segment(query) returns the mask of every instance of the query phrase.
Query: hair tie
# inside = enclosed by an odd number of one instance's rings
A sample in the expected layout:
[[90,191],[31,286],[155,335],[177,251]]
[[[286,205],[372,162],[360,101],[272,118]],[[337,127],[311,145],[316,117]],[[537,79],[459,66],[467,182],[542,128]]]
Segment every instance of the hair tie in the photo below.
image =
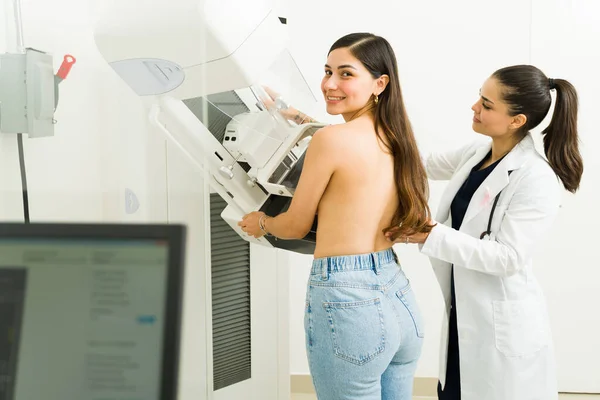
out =
[[549,85],[549,89],[551,90],[556,89],[556,87],[555,82],[553,78],[549,78],[548,81]]

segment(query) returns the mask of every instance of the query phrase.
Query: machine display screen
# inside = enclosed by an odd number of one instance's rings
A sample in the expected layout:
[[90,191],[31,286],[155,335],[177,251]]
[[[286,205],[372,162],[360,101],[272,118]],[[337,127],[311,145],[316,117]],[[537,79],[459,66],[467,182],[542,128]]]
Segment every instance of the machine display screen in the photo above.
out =
[[168,246],[162,242],[150,240],[75,240],[0,239],[0,400],[30,400],[34,399],[57,400],[158,400],[160,395],[160,375],[161,371],[168,255]]

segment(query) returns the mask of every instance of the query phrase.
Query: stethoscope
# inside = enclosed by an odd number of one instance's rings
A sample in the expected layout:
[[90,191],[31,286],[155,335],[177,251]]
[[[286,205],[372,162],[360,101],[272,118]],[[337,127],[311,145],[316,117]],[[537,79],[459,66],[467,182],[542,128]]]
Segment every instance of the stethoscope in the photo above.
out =
[[[491,227],[494,213],[500,196],[502,192],[501,190],[496,196],[493,204],[488,222],[487,230],[481,233],[480,238],[481,239],[483,240],[486,236],[489,238],[491,233]],[[508,171],[508,172],[509,177],[512,172],[513,171]]]

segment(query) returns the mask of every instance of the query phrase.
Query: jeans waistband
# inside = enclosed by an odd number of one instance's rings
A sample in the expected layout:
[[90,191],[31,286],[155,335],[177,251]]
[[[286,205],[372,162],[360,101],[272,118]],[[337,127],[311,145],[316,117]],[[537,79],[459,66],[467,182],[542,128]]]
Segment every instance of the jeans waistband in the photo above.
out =
[[336,272],[352,271],[369,270],[374,270],[377,274],[380,266],[392,263],[398,263],[398,259],[396,254],[392,248],[377,252],[354,255],[336,256],[313,259],[311,274],[320,274],[327,277],[329,273]]

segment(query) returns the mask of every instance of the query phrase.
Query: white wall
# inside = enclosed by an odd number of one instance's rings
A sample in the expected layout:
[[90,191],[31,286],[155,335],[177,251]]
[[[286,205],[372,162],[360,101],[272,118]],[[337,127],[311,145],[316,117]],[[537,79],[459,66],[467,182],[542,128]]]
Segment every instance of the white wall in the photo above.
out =
[[[579,90],[581,103],[580,128],[586,170],[581,192],[575,196],[565,195],[563,209],[543,252],[537,259],[537,272],[548,297],[559,364],[561,390],[599,391],[600,315],[594,308],[600,303],[600,272],[593,254],[597,214],[593,213],[598,193],[600,162],[591,151],[598,144],[596,108],[598,90],[600,5],[594,0],[508,0],[502,3],[464,0],[455,4],[442,0],[369,2],[350,0],[342,3],[305,0],[287,3],[284,7],[291,33],[291,50],[315,95],[320,98],[319,85],[328,48],[339,36],[354,31],[371,31],[389,39],[397,53],[402,84],[409,113],[423,151],[447,148],[475,137],[470,128],[471,105],[483,80],[496,69],[505,65],[531,62],[543,68],[549,76],[570,78]],[[142,200],[139,213],[123,217],[124,188],[133,189],[142,199],[154,190],[143,177],[153,163],[147,151],[149,137],[141,103],[137,97],[118,79],[98,54],[93,42],[90,22],[92,10],[86,0],[22,0],[25,45],[53,53],[57,70],[65,53],[72,53],[78,60],[69,77],[61,86],[55,138],[25,140],[32,220],[92,221],[116,219],[116,215],[133,220],[165,219],[160,210],[149,210]],[[412,282],[427,323],[427,336],[417,376],[436,377],[441,297],[428,263],[414,248],[396,247]],[[305,286],[311,259],[307,256],[290,255],[290,327],[291,373],[308,374],[302,326]],[[10,134],[0,138],[0,220],[20,220],[22,212],[15,137]],[[307,110],[322,120],[336,123],[340,120],[326,115],[322,101],[319,108]],[[434,211],[444,185],[434,185],[432,189],[432,204]]]
[[[32,221],[39,218],[96,219],[101,215],[100,200],[97,194],[100,190],[99,179],[100,179],[98,153],[89,151],[94,148],[98,135],[94,134],[98,127],[99,114],[90,106],[96,101],[94,97],[97,87],[93,82],[89,82],[86,87],[82,87],[87,68],[76,65],[72,74],[61,86],[60,106],[56,114],[56,137],[39,139],[35,141],[25,139],[25,153],[30,191],[30,208]],[[62,61],[62,55],[68,52],[79,55],[90,50],[81,34],[82,28],[81,18],[72,20],[69,15],[59,14],[53,5],[43,3],[35,7],[29,2],[23,2],[24,37],[26,46],[57,54],[54,61],[56,70]],[[8,168],[2,168],[2,218],[22,221],[22,209],[20,193],[21,186],[16,154],[15,135],[2,135],[0,139],[2,164]],[[66,110],[77,109],[78,104],[82,107],[69,118],[64,118]],[[78,14],[82,11],[76,4],[71,12]],[[70,207],[66,206],[67,199],[75,204]],[[46,18],[55,13],[57,18]],[[69,30],[76,34],[70,36]],[[10,159],[10,165],[5,164]],[[66,157],[67,151],[71,156]]]
[[[110,211],[125,205],[115,203],[110,194],[118,189],[123,169],[139,168],[142,172],[146,169],[140,163],[144,145],[145,125],[140,100],[116,76],[100,56],[93,41],[89,1],[63,0],[42,1],[21,0],[25,46],[51,53],[54,57],[54,67],[57,72],[64,54],[72,54],[77,60],[67,79],[60,84],[60,98],[55,117],[57,121],[54,137],[24,140],[31,218],[31,222],[52,221],[99,221],[113,218]],[[21,187],[16,146],[16,137],[12,135],[0,135],[0,219],[22,221]],[[127,146],[133,139],[138,145]],[[128,154],[123,154],[124,149],[128,150]]]
[[[187,224],[186,278],[182,330],[182,350],[180,370],[180,398],[221,399],[238,398],[267,399],[284,398],[289,392],[287,339],[279,341],[281,329],[288,332],[288,302],[278,288],[287,287],[288,275],[276,267],[286,263],[287,255],[268,248],[252,248],[252,276],[251,280],[253,379],[217,392],[211,393],[212,349],[205,339],[212,331],[210,308],[210,272],[207,268],[206,217],[210,215],[207,197],[209,191],[203,172],[191,164],[175,146],[169,146],[160,132],[149,127],[148,116],[143,103],[114,72],[100,55],[93,40],[93,21],[99,10],[111,3],[103,0],[21,0],[26,47],[32,47],[54,54],[55,71],[60,66],[63,54],[70,53],[78,59],[69,76],[60,86],[60,102],[55,117],[58,121],[54,137],[34,140],[24,139],[30,195],[31,221],[93,221],[146,222],[153,221],[183,223]],[[21,189],[15,135],[0,136],[0,220],[22,221]],[[127,190],[135,194],[140,209],[131,213],[126,213]]]
[[569,79],[578,90],[580,105],[579,131],[585,170],[581,189],[575,196],[565,193],[560,214],[551,234],[546,249],[537,258],[538,276],[546,292],[556,347],[559,372],[559,383],[561,390],[600,392],[600,342],[600,313],[595,309],[600,303],[600,272],[595,254],[597,244],[595,228],[600,222],[600,216],[596,212],[600,190],[600,160],[595,152],[600,144],[598,133],[598,105],[600,58],[600,5],[597,1],[587,0],[569,1],[565,0],[548,2],[541,0],[534,0],[533,7],[531,53],[532,63],[544,69],[552,77]]
[[[598,126],[593,109],[599,86],[597,72],[600,68],[600,44],[599,26],[600,5],[592,0],[585,1],[509,0],[501,3],[470,0],[458,2],[431,0],[417,2],[377,1],[366,4],[362,1],[352,0],[341,3],[307,0],[290,3],[288,18],[292,40],[291,49],[312,90],[319,96],[319,86],[329,46],[342,35],[355,31],[368,31],[387,37],[396,52],[405,101],[422,151],[445,150],[477,138],[471,129],[471,105],[476,101],[481,84],[496,69],[512,64],[531,63],[539,66],[551,77],[571,79],[581,96],[580,131],[586,171],[581,190],[576,196],[565,195],[561,214],[543,251],[536,259],[536,269],[548,297],[560,371],[560,390],[600,392],[599,368],[600,346],[594,338],[600,337],[600,316],[589,308],[600,303],[600,273],[593,255],[595,230],[591,227],[600,220],[590,212],[597,196],[600,166],[591,151],[600,141],[594,129]],[[396,245],[402,264],[412,282],[426,322],[426,338],[416,376],[437,377],[442,300],[428,261],[414,248]],[[311,261],[310,257],[293,255],[291,265],[290,293],[291,335],[291,374],[308,374],[308,368],[304,346],[303,323],[305,288]],[[436,182],[431,188],[431,205],[434,213],[444,185]],[[325,115],[323,103],[320,99],[321,109],[314,114],[327,122],[340,122],[337,118]]]

